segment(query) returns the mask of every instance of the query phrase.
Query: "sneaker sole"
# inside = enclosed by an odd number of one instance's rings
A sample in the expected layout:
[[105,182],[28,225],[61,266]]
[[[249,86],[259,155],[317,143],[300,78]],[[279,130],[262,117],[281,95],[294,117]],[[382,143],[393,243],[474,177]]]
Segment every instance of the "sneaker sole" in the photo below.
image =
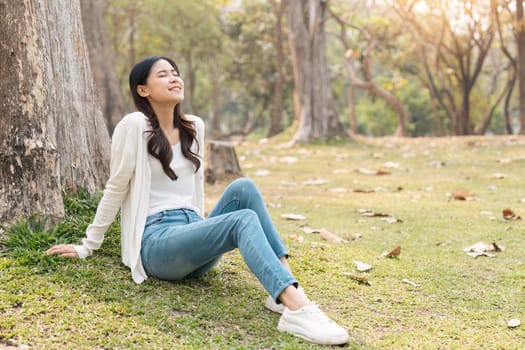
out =
[[313,343],[324,345],[341,345],[347,343],[349,339],[349,335],[342,335],[338,337],[327,337],[313,338],[307,335],[302,333],[302,329],[298,328],[294,325],[282,320],[280,320],[278,324],[278,331],[289,333]]

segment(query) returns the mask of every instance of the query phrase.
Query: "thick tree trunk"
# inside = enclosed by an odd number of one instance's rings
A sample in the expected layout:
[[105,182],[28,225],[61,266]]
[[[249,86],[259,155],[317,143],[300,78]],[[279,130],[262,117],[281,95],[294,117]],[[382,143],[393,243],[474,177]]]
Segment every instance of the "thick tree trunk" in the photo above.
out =
[[47,2],[26,0],[7,0],[0,3],[3,12],[0,18],[0,77],[5,85],[11,88],[0,91],[0,120],[3,126],[0,130],[0,158],[2,169],[0,173],[0,223],[38,211],[56,217],[62,216],[64,212],[61,196],[62,186],[84,187],[91,191],[101,187],[108,174],[109,139],[95,91],[83,36],[79,1],[56,0]]
[[124,101],[119,80],[117,76],[116,67],[114,56],[107,32],[107,28],[104,18],[104,14],[105,0],[91,0],[89,1],[81,1],[81,8],[83,27],[87,46],[89,50],[89,58],[91,67],[99,95],[99,99],[109,132],[111,133],[118,122],[126,112],[130,112]]
[[282,122],[283,100],[284,72],[284,67],[285,62],[284,55],[283,41],[282,18],[284,14],[286,4],[285,0],[281,0],[280,4],[274,3],[276,17],[275,34],[274,42],[276,50],[276,58],[275,67],[277,71],[277,77],[274,84],[273,103],[270,126],[268,133],[268,137],[274,136],[282,131],[281,120]]
[[521,125],[520,134],[525,135],[525,21],[523,1],[521,0],[516,0],[516,15],[517,31],[518,71],[518,84],[520,120]]
[[343,135],[343,129],[335,109],[329,73],[326,60],[325,45],[325,32],[324,27],[327,2],[319,0],[297,0],[288,2],[287,7],[289,31],[289,38],[291,50],[295,86],[298,108],[295,113],[299,115],[299,128],[292,142],[306,142],[316,139],[321,139],[332,136]]
[[243,176],[234,147],[230,142],[214,141],[209,141],[207,144],[207,165],[205,171],[206,183],[213,184],[217,182],[226,182]]

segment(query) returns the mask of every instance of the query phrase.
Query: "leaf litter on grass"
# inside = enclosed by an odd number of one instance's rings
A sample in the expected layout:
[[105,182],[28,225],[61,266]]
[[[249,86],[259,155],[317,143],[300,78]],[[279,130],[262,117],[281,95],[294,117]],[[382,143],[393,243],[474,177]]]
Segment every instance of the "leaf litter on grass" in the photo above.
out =
[[492,258],[497,256],[491,252],[502,252],[505,248],[494,241],[489,244],[482,242],[478,242],[474,244],[464,248],[463,251],[468,255],[474,258],[481,256],[491,257]]

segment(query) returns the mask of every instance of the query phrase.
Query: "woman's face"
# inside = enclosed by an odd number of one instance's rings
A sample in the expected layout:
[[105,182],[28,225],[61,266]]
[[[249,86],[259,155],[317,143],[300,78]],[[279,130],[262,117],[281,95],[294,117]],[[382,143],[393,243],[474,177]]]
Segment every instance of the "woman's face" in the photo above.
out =
[[184,82],[175,69],[169,62],[163,59],[160,59],[153,64],[149,74],[145,85],[138,85],[137,91],[140,96],[147,98],[152,105],[173,104],[178,104],[184,100]]

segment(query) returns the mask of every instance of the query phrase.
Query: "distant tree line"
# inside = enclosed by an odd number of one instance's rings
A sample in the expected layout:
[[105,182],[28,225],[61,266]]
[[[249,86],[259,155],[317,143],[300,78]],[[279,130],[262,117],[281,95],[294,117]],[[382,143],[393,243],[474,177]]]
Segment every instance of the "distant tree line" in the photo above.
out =
[[225,138],[235,135],[259,137],[274,135],[298,121],[294,140],[301,142],[346,134],[425,136],[504,134],[525,133],[525,39],[522,1],[518,0],[382,0],[297,0],[200,1],[196,2],[149,0],[97,0],[103,3],[109,39],[123,90],[129,67],[140,58],[155,53],[172,55],[182,68],[188,89],[185,109],[206,119],[214,137]]

